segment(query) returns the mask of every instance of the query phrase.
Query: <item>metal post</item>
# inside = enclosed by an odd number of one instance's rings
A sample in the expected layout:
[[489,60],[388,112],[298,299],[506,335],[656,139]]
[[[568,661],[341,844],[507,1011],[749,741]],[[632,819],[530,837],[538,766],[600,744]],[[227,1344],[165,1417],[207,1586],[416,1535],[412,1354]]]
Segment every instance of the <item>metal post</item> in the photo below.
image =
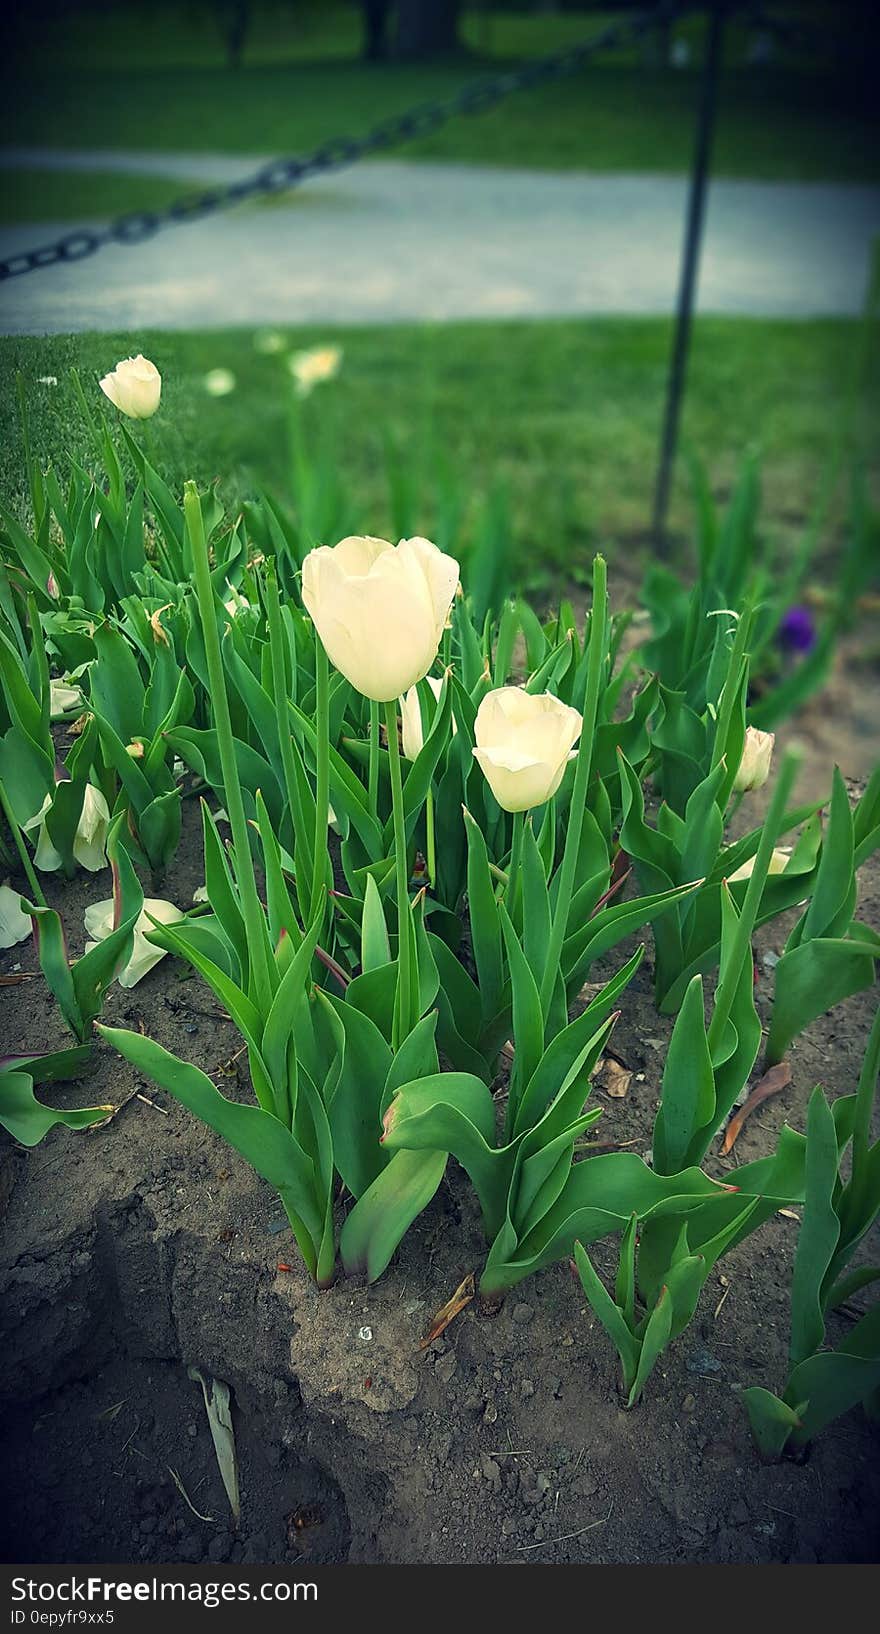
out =
[[714,126],[726,7],[724,0],[717,0],[708,9],[708,30],[688,201],[685,235],[672,355],[668,380],[654,501],[652,529],[656,548],[664,555],[666,545],[665,530],[672,474],[676,450],[682,397],[684,388],[705,207],[709,159]]

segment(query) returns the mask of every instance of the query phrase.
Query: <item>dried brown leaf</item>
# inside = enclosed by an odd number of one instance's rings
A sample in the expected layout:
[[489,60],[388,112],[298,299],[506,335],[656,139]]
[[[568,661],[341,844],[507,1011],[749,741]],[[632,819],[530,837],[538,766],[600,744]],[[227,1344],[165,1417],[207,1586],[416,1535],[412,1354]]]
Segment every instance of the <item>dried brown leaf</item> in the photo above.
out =
[[601,1073],[597,1078],[597,1084],[612,1098],[622,1099],[626,1097],[633,1075],[632,1071],[626,1068],[613,1057],[607,1056]]
[[751,1092],[742,1106],[729,1120],[720,1153],[724,1156],[731,1151],[745,1123],[754,1110],[770,1098],[778,1094],[791,1083],[791,1072],[787,1061],[783,1060],[764,1074]]
[[419,1349],[424,1350],[441,1335],[456,1316],[473,1300],[475,1292],[475,1280],[473,1272],[469,1272],[456,1290],[449,1301],[444,1304],[436,1314],[428,1334],[420,1343]]

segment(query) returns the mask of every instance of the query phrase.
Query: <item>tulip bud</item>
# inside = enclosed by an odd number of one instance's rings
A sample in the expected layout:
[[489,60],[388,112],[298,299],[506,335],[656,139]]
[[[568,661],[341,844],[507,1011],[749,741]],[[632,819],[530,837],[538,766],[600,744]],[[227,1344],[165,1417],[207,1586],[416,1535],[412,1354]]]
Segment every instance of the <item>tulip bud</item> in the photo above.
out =
[[117,408],[128,417],[138,419],[150,418],[159,407],[161,388],[161,377],[154,364],[140,355],[120,361],[114,370],[101,379],[99,383],[102,391]]
[[517,687],[504,687],[488,692],[482,701],[476,714],[474,756],[479,762],[498,804],[509,812],[523,811],[543,804],[558,790],[582,727],[582,716],[550,693],[530,694]]
[[[414,761],[422,749],[424,742],[424,736],[418,688],[414,685],[401,699],[401,736],[403,757],[410,761]],[[435,698],[439,700],[443,684],[442,680],[427,675],[426,680]],[[452,734],[456,734],[457,728],[454,719],[452,725]]]
[[747,727],[741,761],[734,780],[733,789],[735,793],[746,793],[761,787],[768,779],[775,738],[775,734],[763,732],[753,727]]
[[437,655],[447,614],[459,576],[458,563],[424,538],[405,539],[394,548],[387,540],[352,535],[331,548],[323,545],[311,551],[303,561],[302,599],[333,665],[366,697],[381,703],[400,697],[428,673]]

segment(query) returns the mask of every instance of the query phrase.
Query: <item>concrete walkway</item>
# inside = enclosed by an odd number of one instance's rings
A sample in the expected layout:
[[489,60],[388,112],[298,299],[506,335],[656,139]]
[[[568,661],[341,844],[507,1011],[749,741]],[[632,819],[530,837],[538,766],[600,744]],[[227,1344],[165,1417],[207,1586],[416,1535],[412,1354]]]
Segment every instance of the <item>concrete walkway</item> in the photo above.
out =
[[[282,324],[349,324],[428,320],[606,314],[669,314],[676,294],[686,190],[683,177],[536,172],[457,165],[367,161],[312,183],[271,206],[249,205],[168,230],[137,249],[112,246],[79,263],[52,267],[0,285],[0,330],[11,333]],[[864,300],[872,239],[880,232],[880,187],[717,180],[711,188],[697,304],[703,313],[777,317],[857,315]],[[179,177],[183,186],[242,178],[262,162],[259,158],[146,153],[62,153],[35,149],[0,153],[3,166],[109,170]],[[75,224],[44,223],[0,229],[0,256],[46,243]]]

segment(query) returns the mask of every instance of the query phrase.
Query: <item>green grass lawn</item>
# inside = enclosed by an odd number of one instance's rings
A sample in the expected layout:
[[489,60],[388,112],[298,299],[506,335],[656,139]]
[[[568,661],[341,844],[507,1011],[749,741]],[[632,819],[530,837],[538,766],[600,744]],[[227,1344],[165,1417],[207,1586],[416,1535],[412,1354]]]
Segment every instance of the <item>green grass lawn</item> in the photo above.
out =
[[[352,527],[380,535],[391,528],[384,467],[386,437],[390,437],[417,491],[414,524],[430,535],[437,513],[437,473],[452,471],[469,520],[496,482],[506,488],[518,555],[538,579],[544,571],[578,574],[598,546],[640,549],[646,537],[670,335],[667,321],[642,319],[372,328],[320,333],[345,347],[339,380],[318,389],[305,405],[305,434],[334,439],[340,476],[352,498]],[[223,332],[2,339],[0,359],[7,386],[0,409],[0,493],[20,510],[26,501],[12,374],[20,368],[25,378],[35,452],[64,472],[67,457],[88,458],[86,439],[66,371],[75,363],[97,402],[96,377],[139,347],[161,368],[164,384],[160,412],[132,430],[175,489],[188,476],[220,480],[222,493],[233,504],[264,484],[283,495],[288,481],[290,382],[282,359],[257,354],[250,331]],[[707,463],[716,493],[726,493],[747,448],[763,453],[766,524],[794,536],[817,493],[833,435],[850,414],[848,381],[859,343],[857,325],[848,321],[784,322],[711,318],[696,325],[684,441]],[[873,439],[879,368],[874,347],[846,436],[848,456],[877,461]],[[233,395],[213,400],[204,390],[203,375],[212,367],[230,368],[238,381]],[[679,532],[689,531],[691,506],[683,470],[676,485],[672,518]],[[316,343],[312,330],[287,333],[291,347]],[[57,386],[38,383],[41,376],[57,376]]]
[[[6,142],[48,145],[277,154],[304,150],[333,135],[362,133],[375,121],[420,102],[450,96],[474,77],[590,34],[606,20],[596,13],[526,16],[466,14],[464,36],[470,48],[456,61],[432,65],[366,65],[358,61],[359,25],[354,7],[288,8],[257,6],[253,33],[240,70],[226,66],[220,34],[201,8],[116,7],[97,15],[79,8],[31,42],[24,24],[9,51],[11,92],[4,103]],[[700,77],[696,65],[683,70],[644,66],[631,50],[611,52],[577,75],[509,99],[490,112],[461,119],[399,150],[402,156],[593,170],[682,171],[689,163]],[[713,167],[718,174],[778,178],[871,178],[878,172],[869,78],[788,53],[763,69],[746,66],[743,29],[732,27],[720,103]],[[691,40],[698,64],[700,22],[693,19],[676,30]]]
[[186,189],[180,182],[161,177],[99,172],[88,173],[36,169],[23,171],[0,170],[0,224],[25,223],[33,221],[86,221],[92,218],[101,219],[134,211],[160,209],[172,202]]
[[[160,211],[185,194],[200,193],[210,189],[211,184],[199,179],[183,180],[154,175],[133,174],[110,171],[51,170],[37,168],[20,170],[0,170],[0,225],[24,225],[30,222],[86,222],[106,220],[119,215],[142,211]],[[307,210],[316,202],[322,202],[319,185],[290,193],[259,195],[234,207],[237,211],[279,209]],[[338,207],[344,208],[344,201],[337,198]]]

